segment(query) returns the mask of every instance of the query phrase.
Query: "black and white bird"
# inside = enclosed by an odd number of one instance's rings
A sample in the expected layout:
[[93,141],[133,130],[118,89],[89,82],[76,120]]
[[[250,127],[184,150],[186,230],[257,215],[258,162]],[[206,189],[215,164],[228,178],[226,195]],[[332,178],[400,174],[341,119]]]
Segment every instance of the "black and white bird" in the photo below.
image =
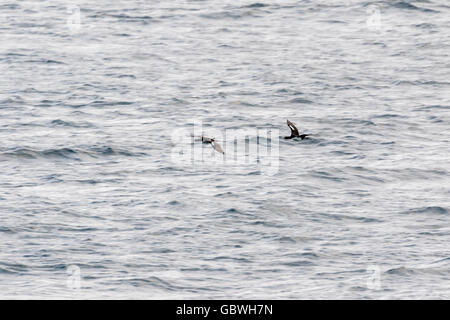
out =
[[223,154],[225,153],[222,149],[220,145],[216,142],[214,138],[209,138],[202,136],[201,135],[201,139],[203,143],[210,143],[214,149],[218,152]]
[[305,139],[310,134],[302,134],[300,135],[298,130],[294,124],[291,121],[287,120],[287,124],[291,131],[291,135],[289,136],[285,136],[284,139],[288,139],[297,138],[295,137],[301,138],[301,140]]
[[209,142],[214,149],[215,150],[220,153],[225,154],[225,153],[222,149],[220,145],[216,142],[214,138],[209,138],[202,135],[203,136],[194,136],[192,133],[191,135],[192,137],[196,137],[200,139],[201,142],[208,144]]

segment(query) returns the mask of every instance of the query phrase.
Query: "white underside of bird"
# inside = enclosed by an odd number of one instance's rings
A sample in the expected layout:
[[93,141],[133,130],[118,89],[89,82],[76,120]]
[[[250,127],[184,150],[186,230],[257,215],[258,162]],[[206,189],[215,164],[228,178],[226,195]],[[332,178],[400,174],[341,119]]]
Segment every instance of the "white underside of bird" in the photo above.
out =
[[213,148],[213,149],[222,154],[226,154],[225,153],[221,147],[215,140],[214,138],[209,138],[202,135],[203,136],[199,136],[199,137],[203,143],[210,143]]

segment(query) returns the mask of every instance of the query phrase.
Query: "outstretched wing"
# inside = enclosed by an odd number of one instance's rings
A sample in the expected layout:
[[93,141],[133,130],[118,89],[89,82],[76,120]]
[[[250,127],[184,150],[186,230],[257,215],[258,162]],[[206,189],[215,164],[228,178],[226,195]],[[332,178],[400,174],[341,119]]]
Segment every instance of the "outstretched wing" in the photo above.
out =
[[291,131],[291,136],[299,136],[299,134],[298,130],[294,124],[288,120],[287,119],[287,124]]
[[217,151],[223,154],[224,154],[224,152],[221,147],[215,140],[216,139],[205,137],[206,136],[201,136],[201,141],[204,143],[210,143],[213,148]]
[[211,144],[215,150],[219,152],[220,153],[224,154],[224,152],[221,147],[216,141],[212,140],[211,143]]

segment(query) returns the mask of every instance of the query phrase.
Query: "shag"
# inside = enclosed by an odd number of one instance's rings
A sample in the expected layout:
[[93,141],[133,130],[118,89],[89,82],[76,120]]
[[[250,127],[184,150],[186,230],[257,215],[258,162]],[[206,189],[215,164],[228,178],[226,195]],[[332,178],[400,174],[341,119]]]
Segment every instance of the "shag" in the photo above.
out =
[[215,140],[216,139],[210,138],[206,138],[208,137],[201,136],[201,139],[203,143],[210,143],[214,149],[220,153],[224,154],[224,152],[221,147]]
[[287,124],[291,131],[291,135],[289,136],[285,136],[284,139],[290,139],[298,137],[302,139],[301,140],[305,139],[310,134],[302,134],[300,135],[298,130],[294,124],[291,121],[287,120]]

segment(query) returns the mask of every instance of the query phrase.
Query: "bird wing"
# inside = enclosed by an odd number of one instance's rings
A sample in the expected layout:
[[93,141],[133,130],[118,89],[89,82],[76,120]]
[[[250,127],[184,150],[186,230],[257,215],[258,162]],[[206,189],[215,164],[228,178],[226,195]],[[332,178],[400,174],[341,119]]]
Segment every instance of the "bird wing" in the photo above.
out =
[[219,144],[213,140],[212,139],[211,144],[215,150],[219,152],[220,153],[224,154],[224,152]]
[[298,130],[294,124],[288,120],[287,119],[287,124],[291,131],[291,136],[298,136],[299,134]]

